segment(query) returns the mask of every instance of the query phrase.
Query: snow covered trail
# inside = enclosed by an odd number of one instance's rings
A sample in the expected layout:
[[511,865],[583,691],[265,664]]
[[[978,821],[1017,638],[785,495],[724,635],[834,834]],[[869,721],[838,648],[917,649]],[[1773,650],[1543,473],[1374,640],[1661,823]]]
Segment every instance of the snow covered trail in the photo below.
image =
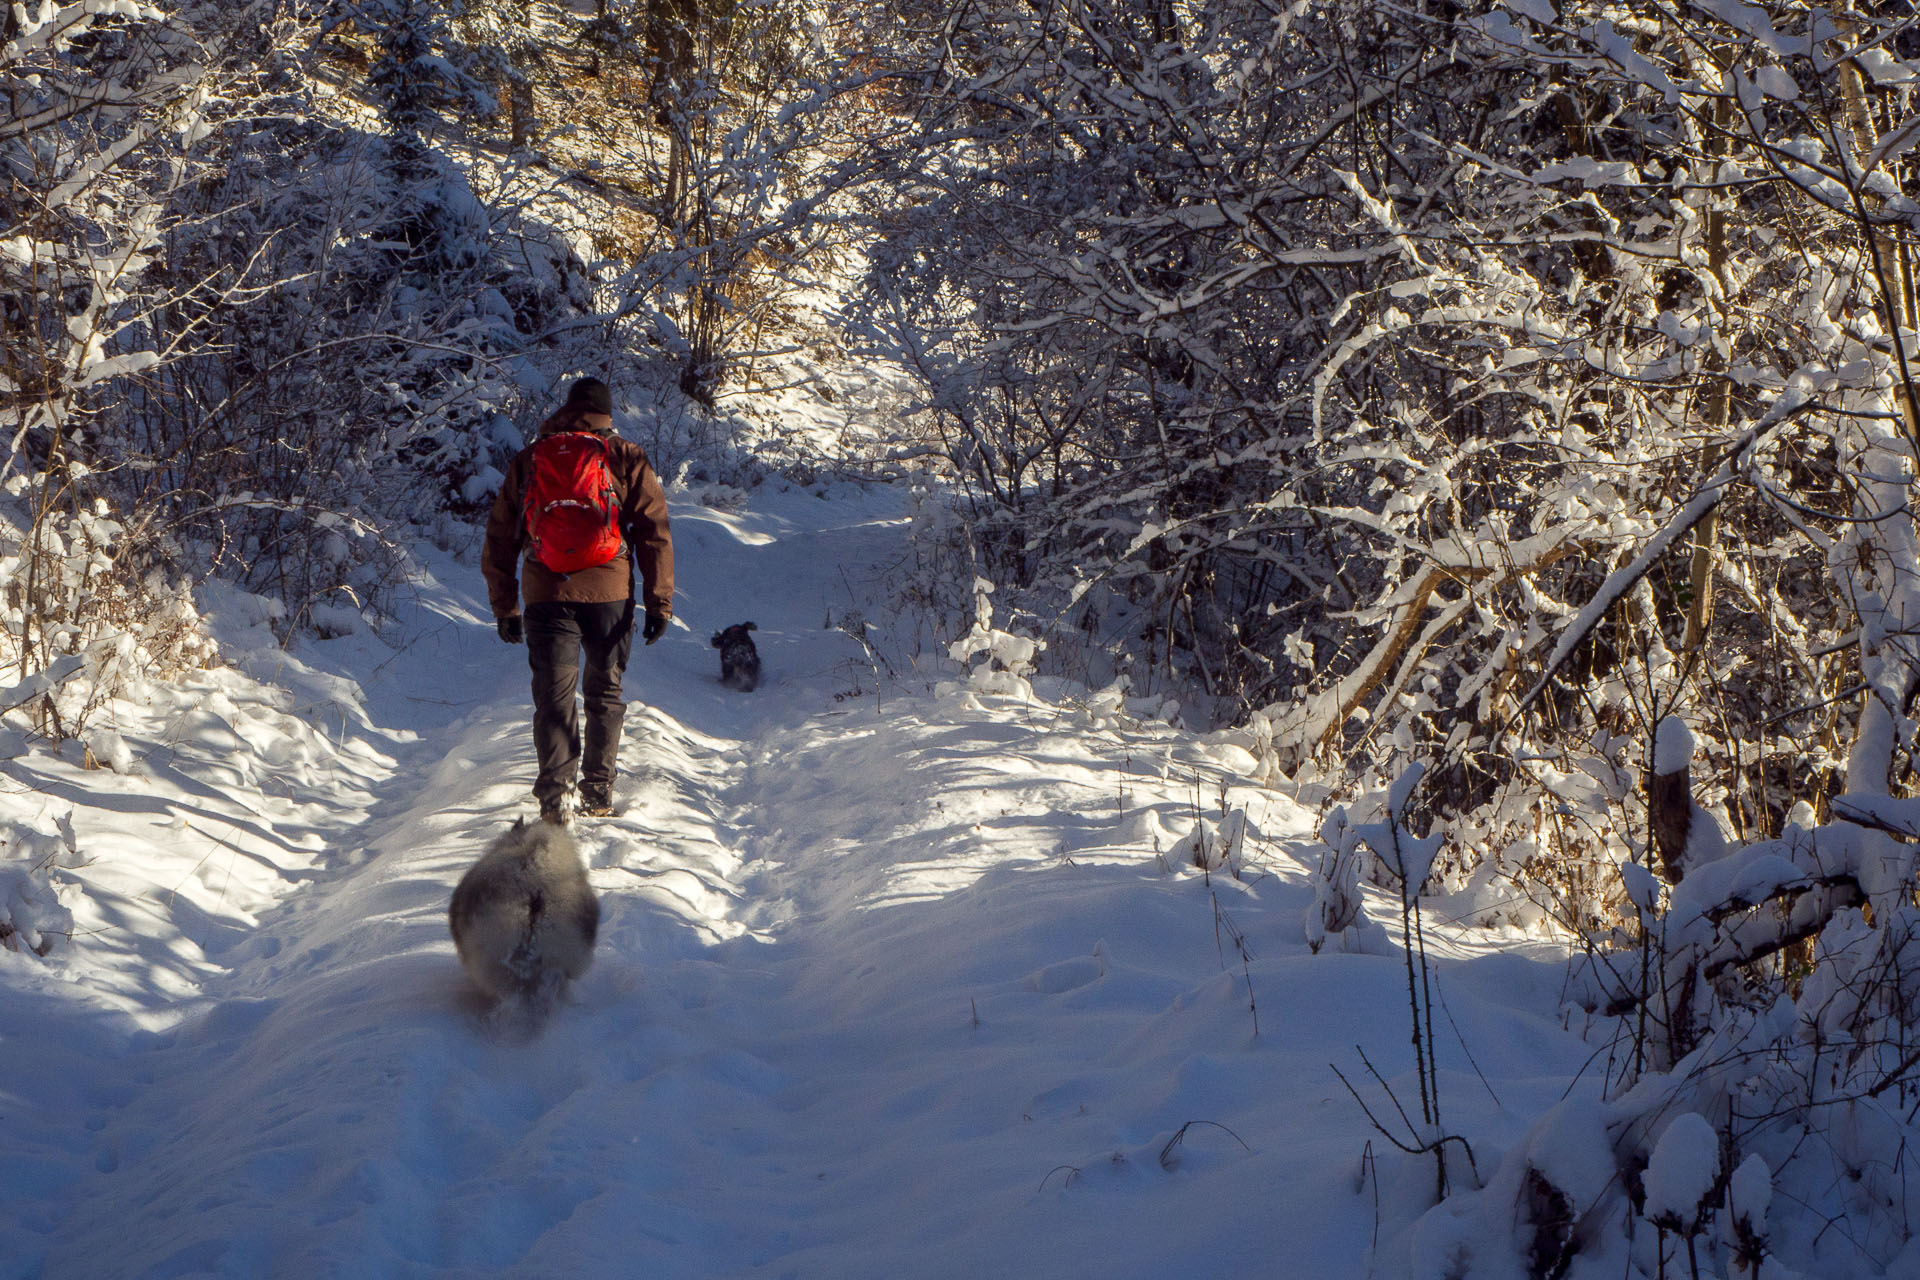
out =
[[[1307,814],[1280,793],[1239,783],[1242,752],[1050,687],[1032,702],[874,679],[856,642],[824,626],[902,559],[902,514],[888,490],[769,491],[738,513],[675,505],[683,627],[633,657],[619,816],[579,831],[606,912],[596,966],[538,1040],[518,1045],[485,1035],[446,937],[445,903],[458,874],[505,821],[531,808],[524,658],[494,640],[476,587],[449,564],[422,598],[420,641],[376,669],[370,640],[340,728],[229,860],[244,867],[198,914],[143,922],[121,911],[122,959],[47,975],[7,956],[31,1000],[0,1016],[0,1126],[27,1149],[0,1174],[0,1275],[64,1277],[517,1275],[776,1276],[1360,1275],[1382,1201],[1386,1230],[1427,1169],[1382,1156],[1386,1188],[1358,1178],[1371,1131],[1327,1065],[1357,1066],[1356,1044],[1407,1088],[1403,968],[1397,955],[1308,955],[1301,930]],[[1449,1119],[1477,1134],[1516,1136],[1589,1052],[1553,1018],[1560,969],[1548,960],[1453,951],[1442,985],[1477,1067],[1443,1044]],[[1199,817],[1219,818],[1223,798],[1263,831],[1241,875],[1203,872],[1166,856]],[[291,722],[195,766],[243,794],[304,739]],[[751,617],[766,664],[762,690],[744,697],[718,686],[710,632]],[[76,813],[96,867],[137,860],[152,834],[108,810]],[[154,808],[177,809],[194,777],[153,772]],[[156,895],[89,882],[92,898],[147,908]],[[98,779],[55,760],[44,780],[70,789]]]

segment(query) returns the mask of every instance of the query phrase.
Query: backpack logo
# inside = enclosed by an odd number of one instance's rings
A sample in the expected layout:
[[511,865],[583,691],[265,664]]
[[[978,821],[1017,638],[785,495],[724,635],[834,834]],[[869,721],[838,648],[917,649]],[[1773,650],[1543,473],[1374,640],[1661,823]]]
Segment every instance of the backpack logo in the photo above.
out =
[[600,436],[585,432],[560,432],[540,438],[532,447],[532,475],[525,499],[525,518],[531,554],[550,570],[563,575],[607,563],[621,552],[623,545],[618,525],[618,505],[610,465],[610,447]]

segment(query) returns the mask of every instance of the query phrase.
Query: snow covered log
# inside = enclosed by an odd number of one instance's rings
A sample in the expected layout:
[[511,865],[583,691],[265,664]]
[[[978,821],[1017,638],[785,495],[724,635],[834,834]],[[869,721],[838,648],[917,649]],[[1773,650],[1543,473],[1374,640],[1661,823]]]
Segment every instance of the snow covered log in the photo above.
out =
[[1784,838],[1752,844],[1714,862],[1693,865],[1692,874],[1674,888],[1665,918],[1656,931],[1662,948],[1657,989],[1641,990],[1621,972],[1589,963],[1585,976],[1592,998],[1584,1003],[1614,1016],[1624,1015],[1650,1000],[1675,1023],[1668,1030],[1671,1060],[1683,1056],[1692,1039],[1691,1014],[1699,989],[1733,969],[1760,962],[1788,946],[1818,935],[1837,915],[1867,901],[1858,870],[1862,832],[1848,822],[1806,831],[1792,827]]

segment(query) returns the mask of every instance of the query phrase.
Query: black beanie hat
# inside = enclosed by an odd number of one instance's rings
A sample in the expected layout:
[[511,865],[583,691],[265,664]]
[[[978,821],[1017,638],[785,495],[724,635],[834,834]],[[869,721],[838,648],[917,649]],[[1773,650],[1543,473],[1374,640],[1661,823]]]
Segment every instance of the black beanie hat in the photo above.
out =
[[583,378],[574,382],[569,389],[566,401],[567,405],[579,405],[600,413],[612,415],[612,403],[610,390],[604,382],[593,378]]

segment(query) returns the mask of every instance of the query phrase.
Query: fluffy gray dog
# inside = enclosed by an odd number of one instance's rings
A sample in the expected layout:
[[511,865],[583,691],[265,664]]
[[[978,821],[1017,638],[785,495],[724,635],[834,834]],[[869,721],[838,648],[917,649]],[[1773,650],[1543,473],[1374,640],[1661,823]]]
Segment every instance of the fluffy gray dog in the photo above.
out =
[[478,990],[495,1002],[514,1001],[536,1020],[549,1011],[569,980],[583,976],[591,962],[601,909],[568,829],[543,821],[530,824],[523,819],[501,834],[463,877],[452,895],[448,920],[459,957]]

